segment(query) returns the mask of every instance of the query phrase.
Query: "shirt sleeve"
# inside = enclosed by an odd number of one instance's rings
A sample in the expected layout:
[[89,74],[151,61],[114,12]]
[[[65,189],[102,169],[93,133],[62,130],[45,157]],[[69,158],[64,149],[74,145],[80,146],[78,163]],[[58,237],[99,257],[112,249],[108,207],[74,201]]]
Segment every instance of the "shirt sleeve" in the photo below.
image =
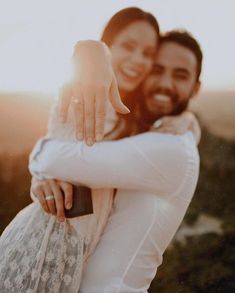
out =
[[76,184],[77,183],[86,185],[92,188],[119,188],[150,191],[156,193],[164,195],[176,191],[182,181],[187,169],[190,160],[198,160],[197,152],[194,140],[192,134],[188,133],[178,136],[169,134],[149,133],[146,133],[115,141],[109,141],[97,143],[91,147],[87,146],[82,142],[69,142],[50,139],[42,139],[35,147],[31,154],[29,167],[31,174],[43,178],[55,178]]

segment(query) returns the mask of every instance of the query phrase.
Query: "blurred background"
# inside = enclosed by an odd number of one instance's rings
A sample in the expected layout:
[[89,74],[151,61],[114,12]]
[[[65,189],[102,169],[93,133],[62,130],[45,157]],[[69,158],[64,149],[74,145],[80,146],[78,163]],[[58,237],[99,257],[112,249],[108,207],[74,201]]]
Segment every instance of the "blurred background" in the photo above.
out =
[[103,27],[113,13],[127,6],[137,6],[153,13],[157,18],[163,31],[175,28],[186,28],[200,41],[204,54],[204,59],[202,79],[203,86],[200,95],[192,101],[190,108],[198,115],[203,131],[199,148],[201,159],[201,170],[197,190],[186,216],[171,245],[164,255],[164,261],[148,292],[235,292],[235,41],[234,34],[235,20],[234,16],[235,2],[231,0],[212,0],[204,1],[182,0],[174,1],[162,0],[110,1],[106,0],[81,2],[69,0],[65,1],[0,0],[0,169],[0,234],[20,209],[31,202],[29,197],[30,175],[27,170],[28,156],[36,140],[45,133],[49,110],[58,87],[69,74],[70,60],[74,44],[80,39],[99,39]]

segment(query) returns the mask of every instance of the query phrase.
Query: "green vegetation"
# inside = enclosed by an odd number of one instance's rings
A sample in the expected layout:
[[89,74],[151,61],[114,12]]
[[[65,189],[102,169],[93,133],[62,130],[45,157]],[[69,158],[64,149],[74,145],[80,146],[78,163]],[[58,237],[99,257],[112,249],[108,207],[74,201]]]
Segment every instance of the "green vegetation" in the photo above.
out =
[[6,226],[16,214],[19,211],[24,207],[31,202],[29,194],[30,183],[31,179],[30,175],[28,171],[28,154],[27,152],[24,154],[16,156],[12,156],[8,154],[2,154],[0,157],[0,192],[1,196],[0,215],[0,235]]
[[[228,142],[218,138],[204,131],[200,146],[201,164],[201,168],[199,181],[196,192],[184,220],[188,224],[192,225],[201,213],[213,216],[221,220],[223,224],[224,233],[221,235],[210,233],[198,236],[188,237],[185,243],[174,242],[172,247],[165,252],[163,264],[158,270],[157,276],[153,281],[148,293],[174,293],[181,292],[185,293],[204,292],[210,293],[211,292],[235,292],[235,177],[235,142]],[[15,157],[7,155],[0,156],[0,192],[1,196],[0,217],[0,233],[5,227],[20,209],[27,205],[31,201],[29,196],[30,176],[27,169],[28,159],[28,153]]]
[[185,243],[174,242],[173,247],[165,252],[162,266],[158,270],[157,275],[153,281],[148,293],[176,293],[180,292],[185,293],[191,293],[198,292],[202,293],[219,292],[224,293],[235,292],[235,142],[228,142],[218,138],[204,131],[199,149],[201,160],[200,176],[195,195],[191,203],[184,220],[188,225],[193,225],[201,213],[215,217],[221,220],[224,233],[220,235],[209,233],[203,235],[192,237],[188,237]]

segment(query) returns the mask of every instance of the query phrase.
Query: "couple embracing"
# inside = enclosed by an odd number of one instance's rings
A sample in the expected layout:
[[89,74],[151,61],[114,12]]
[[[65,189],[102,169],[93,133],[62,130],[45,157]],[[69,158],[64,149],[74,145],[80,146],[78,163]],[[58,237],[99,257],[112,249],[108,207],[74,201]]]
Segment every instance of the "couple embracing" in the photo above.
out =
[[[57,100],[51,114],[47,135],[39,140],[31,154],[29,168],[33,177],[31,191],[34,202],[19,213],[4,231],[0,239],[0,292],[61,292],[102,293],[147,292],[159,266],[162,262],[162,255],[172,239],[183,218],[194,193],[198,177],[199,161],[197,146],[200,139],[200,128],[194,115],[186,110],[189,100],[196,95],[200,87],[200,80],[202,53],[199,44],[188,32],[172,31],[160,36],[158,22],[153,15],[135,7],[122,9],[110,19],[103,32],[101,41],[79,41],[75,47],[73,56],[74,78],[63,89],[61,98]],[[73,204],[72,184],[91,187],[94,214],[69,219],[65,217],[65,210],[69,210]]]

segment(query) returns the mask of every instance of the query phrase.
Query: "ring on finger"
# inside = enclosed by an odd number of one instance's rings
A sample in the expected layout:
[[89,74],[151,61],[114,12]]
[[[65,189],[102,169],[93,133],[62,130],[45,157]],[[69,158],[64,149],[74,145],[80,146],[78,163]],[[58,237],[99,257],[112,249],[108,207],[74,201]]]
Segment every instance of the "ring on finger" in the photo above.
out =
[[161,119],[158,119],[158,121],[157,119],[153,125],[155,128],[160,128],[161,127],[163,123]]
[[54,200],[54,195],[48,195],[46,196],[45,197],[46,202],[47,201]]
[[73,97],[72,100],[73,103],[78,104],[79,103],[79,99]]

